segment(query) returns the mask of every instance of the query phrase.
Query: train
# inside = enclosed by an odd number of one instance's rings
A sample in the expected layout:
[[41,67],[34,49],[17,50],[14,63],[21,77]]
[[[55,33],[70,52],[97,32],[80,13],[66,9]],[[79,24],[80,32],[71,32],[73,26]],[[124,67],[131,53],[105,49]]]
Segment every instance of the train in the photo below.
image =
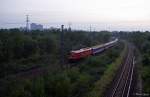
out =
[[74,61],[79,60],[85,58],[89,56],[98,54],[111,47],[115,45],[118,41],[117,37],[116,39],[107,43],[101,44],[102,45],[97,45],[92,47],[84,48],[77,50],[70,51],[70,55],[69,55],[68,59]]

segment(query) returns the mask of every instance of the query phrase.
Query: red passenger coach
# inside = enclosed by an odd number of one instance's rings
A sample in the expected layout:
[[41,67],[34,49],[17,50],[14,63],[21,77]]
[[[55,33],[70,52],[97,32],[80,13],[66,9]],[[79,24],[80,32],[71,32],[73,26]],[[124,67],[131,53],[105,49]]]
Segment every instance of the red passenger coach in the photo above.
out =
[[92,49],[90,48],[84,48],[79,50],[73,51],[71,51],[71,53],[69,57],[70,60],[78,60],[82,58],[84,58],[91,55],[92,53]]

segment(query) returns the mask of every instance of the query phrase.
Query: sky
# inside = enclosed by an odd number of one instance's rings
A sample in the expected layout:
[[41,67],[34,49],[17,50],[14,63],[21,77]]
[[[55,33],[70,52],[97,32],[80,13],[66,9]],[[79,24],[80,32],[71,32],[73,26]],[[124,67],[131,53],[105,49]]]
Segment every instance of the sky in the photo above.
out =
[[88,30],[90,25],[92,26],[93,30],[150,30],[150,0],[0,0],[0,28],[5,28],[16,27],[25,26],[25,21],[26,17],[24,17],[28,14],[30,19],[30,23],[34,22],[35,23],[39,23],[44,25],[44,27],[57,26],[58,28],[61,24],[65,24],[67,28],[69,22],[70,23],[71,23],[73,28],[76,29],[86,29]]

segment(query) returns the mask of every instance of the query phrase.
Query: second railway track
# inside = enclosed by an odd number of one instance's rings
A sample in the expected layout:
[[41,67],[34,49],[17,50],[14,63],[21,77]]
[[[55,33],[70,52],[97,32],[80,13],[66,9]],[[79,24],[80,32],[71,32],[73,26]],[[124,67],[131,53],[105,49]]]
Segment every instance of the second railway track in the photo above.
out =
[[134,70],[134,48],[130,45],[129,44],[129,48],[127,56],[124,62],[123,64],[122,62],[122,66],[120,72],[119,71],[115,79],[114,78],[114,82],[113,82],[111,87],[109,91],[106,95],[106,97],[130,97],[131,93],[131,87],[133,78]]

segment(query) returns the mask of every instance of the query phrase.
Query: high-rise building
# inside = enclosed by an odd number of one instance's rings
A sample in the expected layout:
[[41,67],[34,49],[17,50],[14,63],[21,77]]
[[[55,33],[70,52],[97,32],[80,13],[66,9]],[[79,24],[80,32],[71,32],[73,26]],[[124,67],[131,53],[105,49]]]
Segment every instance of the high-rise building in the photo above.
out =
[[31,23],[30,25],[30,29],[33,30],[43,30],[43,25],[34,23]]

